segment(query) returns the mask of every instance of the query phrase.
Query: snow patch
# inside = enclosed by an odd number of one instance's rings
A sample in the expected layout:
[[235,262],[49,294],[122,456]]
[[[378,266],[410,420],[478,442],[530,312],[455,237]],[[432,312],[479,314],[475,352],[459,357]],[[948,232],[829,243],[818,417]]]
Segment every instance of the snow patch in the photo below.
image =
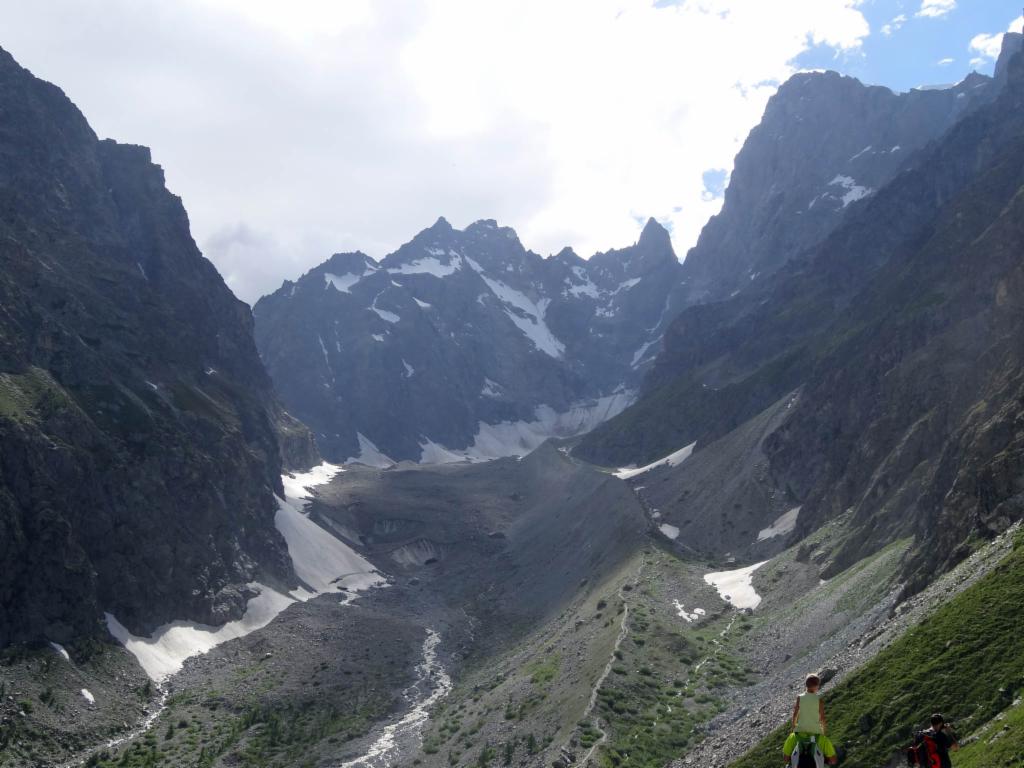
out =
[[698,620],[706,614],[705,610],[701,608],[695,608],[691,611],[687,612],[683,603],[678,600],[673,600],[673,604],[679,617],[682,618],[689,623],[692,623]]
[[87,689],[82,688],[80,692],[81,696],[86,700],[88,704],[93,705],[95,704],[95,698],[93,694]]
[[422,309],[429,309],[433,306],[430,303],[422,301],[417,298],[413,297],[416,304]]
[[758,542],[767,540],[775,537],[787,535],[794,530],[801,507],[797,506],[789,510],[774,520],[772,525],[759,531],[757,538]]
[[400,322],[400,316],[392,312],[378,308],[375,300],[370,309],[378,315],[379,317],[387,322],[394,324]]
[[248,634],[265,626],[289,605],[296,601],[262,584],[254,583],[249,586],[260,593],[248,601],[243,618],[217,627],[178,620],[161,626],[149,637],[134,636],[110,613],[105,614],[108,631],[135,657],[146,673],[153,681],[160,682],[180,670],[183,663],[189,657],[205,653],[222,643]]
[[659,531],[668,538],[672,540],[676,540],[680,533],[680,529],[677,527],[666,523],[659,525]]
[[574,266],[572,271],[576,278],[582,282],[579,284],[572,283],[571,279],[567,278],[566,283],[570,286],[567,292],[577,298],[581,296],[587,296],[595,299],[600,298],[600,292],[598,288],[590,279],[584,270],[578,266]]
[[373,270],[368,269],[361,273],[348,273],[340,275],[332,273],[324,273],[325,285],[331,285],[340,292],[345,293],[351,293],[350,289],[368,274],[372,274]]
[[375,340],[377,342],[383,342],[386,340],[385,339],[384,335],[380,334],[371,334],[371,338]]
[[467,460],[467,457],[449,449],[427,438],[419,444],[421,449],[421,455],[419,463],[424,464],[442,464],[462,462]]
[[852,162],[857,159],[872,150],[873,146],[869,145],[848,159]]
[[330,367],[329,359],[327,349],[323,341],[322,337],[318,334],[317,339],[326,365],[329,369]]
[[870,188],[858,185],[852,177],[842,175],[838,175],[828,184],[831,186],[840,186],[847,191],[841,198],[843,208],[871,194],[874,191]]
[[[382,583],[382,578],[370,563],[324,528],[317,524],[301,510],[305,504],[300,500],[286,500],[278,498],[278,511],[275,517],[275,526],[285,539],[296,575],[317,593],[353,590],[360,591]],[[294,590],[291,596],[297,599],[305,599],[305,592],[301,597]],[[302,506],[297,506],[293,501],[299,502]]]
[[740,569],[704,574],[704,581],[708,584],[715,587],[721,597],[735,607],[740,609],[747,608],[754,609],[761,602],[761,598],[754,589],[752,583],[753,573],[769,561],[763,561]]
[[501,385],[488,378],[485,378],[484,385],[481,390],[481,395],[488,397],[501,397]]
[[618,294],[621,291],[625,290],[629,290],[636,285],[641,282],[641,278],[632,278],[622,282],[613,292],[612,290],[612,295]]
[[533,344],[537,349],[557,359],[564,355],[565,348],[563,343],[556,338],[547,325],[544,318],[549,299],[544,299],[535,303],[524,294],[499,281],[494,280],[481,273],[481,277],[496,297],[506,305],[505,314]]
[[546,404],[535,408],[535,420],[490,424],[480,421],[472,444],[464,449],[450,449],[429,440],[421,444],[421,463],[449,463],[459,461],[481,461],[510,456],[523,456],[533,451],[548,439],[573,437],[591,430],[599,424],[617,415],[635,400],[635,391],[622,389],[608,396],[575,404],[567,411],[557,412]]
[[662,338],[660,335],[659,337],[650,341],[644,343],[635,353],[632,360],[631,365],[632,368],[637,368],[641,363],[646,361],[645,355],[650,348],[660,342]]
[[407,362],[406,362],[403,357],[402,362],[404,369],[403,377],[410,378],[414,375],[415,371],[414,367]]
[[49,642],[49,646],[60,656],[66,661],[70,662],[70,658],[69,654],[65,648],[61,645],[53,642]]
[[449,259],[448,263],[443,263],[438,257],[446,254],[442,249],[428,248],[429,257],[415,260],[397,267],[389,268],[388,272],[394,274],[428,274],[438,278],[443,278],[453,274],[462,268],[462,258],[456,255]]
[[629,467],[621,468],[613,474],[621,479],[628,479],[645,473],[657,468],[664,466],[674,467],[679,465],[691,455],[696,446],[696,441],[656,461],[642,467],[637,468]]
[[[287,499],[277,498],[279,508],[274,523],[285,539],[297,576],[316,591],[331,592],[344,588],[356,591],[381,584],[383,579],[372,566],[353,550],[308,518],[303,511],[314,487],[330,480],[341,468],[325,462],[309,471],[281,477]],[[294,590],[289,597],[261,583],[250,583],[249,588],[257,594],[248,600],[243,617],[218,627],[179,620],[161,626],[149,637],[134,636],[110,613],[105,614],[108,631],[134,656],[151,679],[159,683],[178,671],[187,658],[207,652],[221,643],[246,635],[267,625],[281,612],[296,601],[308,599],[316,594],[305,589]]]
[[311,498],[311,489],[328,482],[336,475],[344,469],[340,466],[331,464],[326,461],[304,473],[295,473],[283,475],[282,482],[286,499],[293,502],[301,502]]
[[346,464],[353,463],[361,464],[372,467],[383,468],[387,468],[395,465],[395,462],[389,457],[379,450],[377,446],[368,438],[361,433],[357,432],[357,437],[360,450],[360,454],[356,457],[349,457],[345,462]]

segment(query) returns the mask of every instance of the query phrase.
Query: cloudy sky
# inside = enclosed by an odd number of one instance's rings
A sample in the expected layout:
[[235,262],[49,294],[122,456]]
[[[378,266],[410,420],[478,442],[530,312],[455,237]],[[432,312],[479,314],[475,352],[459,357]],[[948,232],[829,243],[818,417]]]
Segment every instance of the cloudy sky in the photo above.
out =
[[990,73],[1004,31],[1021,27],[1019,0],[465,0],[0,0],[0,44],[34,73],[63,87],[101,136],[148,145],[189,212],[196,240],[239,296],[250,302],[338,251],[362,250],[379,259],[443,214],[457,227],[485,217],[516,228],[526,246],[546,255],[570,244],[582,255],[634,242],[645,217],[654,216],[669,227],[681,258],[721,202],[721,186],[742,141],[778,84],[799,68],[831,68],[898,89],[959,81],[971,68]]

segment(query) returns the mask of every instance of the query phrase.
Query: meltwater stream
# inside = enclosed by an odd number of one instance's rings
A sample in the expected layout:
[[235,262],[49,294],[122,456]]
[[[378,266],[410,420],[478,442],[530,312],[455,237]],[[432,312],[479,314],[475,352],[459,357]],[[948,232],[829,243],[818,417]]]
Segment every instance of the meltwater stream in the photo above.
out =
[[423,647],[423,660],[416,668],[416,681],[403,692],[403,697],[413,708],[397,722],[385,726],[379,737],[373,742],[363,756],[341,764],[336,768],[384,768],[393,764],[400,754],[410,754],[418,749],[422,742],[422,731],[429,718],[429,709],[449,692],[452,686],[451,680],[438,657],[438,647],[442,638],[437,632],[428,628]]

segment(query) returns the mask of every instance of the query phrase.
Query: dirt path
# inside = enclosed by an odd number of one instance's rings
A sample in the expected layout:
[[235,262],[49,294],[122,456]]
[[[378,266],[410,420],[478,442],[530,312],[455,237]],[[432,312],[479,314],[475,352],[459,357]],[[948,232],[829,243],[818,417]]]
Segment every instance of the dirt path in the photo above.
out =
[[[616,660],[616,654],[628,633],[629,606],[625,596],[625,584],[617,591],[624,608],[620,629],[607,663],[601,674],[592,688],[587,708],[582,719],[589,718],[596,707],[599,691],[610,673]],[[579,761],[581,766],[588,766],[593,755],[600,745],[606,742],[608,736],[607,732],[602,726],[599,717],[594,717],[595,725],[601,737],[592,745]],[[642,559],[640,564],[630,584],[634,588],[638,585],[645,563]]]

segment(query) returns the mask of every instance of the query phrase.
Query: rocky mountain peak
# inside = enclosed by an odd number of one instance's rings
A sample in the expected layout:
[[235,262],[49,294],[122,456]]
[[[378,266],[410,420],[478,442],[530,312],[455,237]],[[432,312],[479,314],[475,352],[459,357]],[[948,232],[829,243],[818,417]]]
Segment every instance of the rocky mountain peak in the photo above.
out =
[[321,266],[327,271],[337,273],[344,273],[357,272],[361,273],[368,268],[372,269],[376,268],[376,263],[367,255],[360,251],[355,252],[335,253]]
[[585,260],[576,253],[573,248],[567,246],[562,248],[559,252],[553,255],[552,258],[556,261],[562,262],[571,266],[578,266],[584,264]]
[[1000,55],[995,66],[994,75],[995,79],[1002,80],[1006,75],[1010,60],[1024,48],[1024,34],[1017,32],[1009,32],[1004,35]]
[[640,235],[637,245],[643,248],[652,249],[658,248],[663,249],[671,249],[671,243],[670,234],[667,229],[651,216],[646,223]]
[[444,216],[439,216],[433,225],[425,231],[436,233],[453,231],[453,227]]

